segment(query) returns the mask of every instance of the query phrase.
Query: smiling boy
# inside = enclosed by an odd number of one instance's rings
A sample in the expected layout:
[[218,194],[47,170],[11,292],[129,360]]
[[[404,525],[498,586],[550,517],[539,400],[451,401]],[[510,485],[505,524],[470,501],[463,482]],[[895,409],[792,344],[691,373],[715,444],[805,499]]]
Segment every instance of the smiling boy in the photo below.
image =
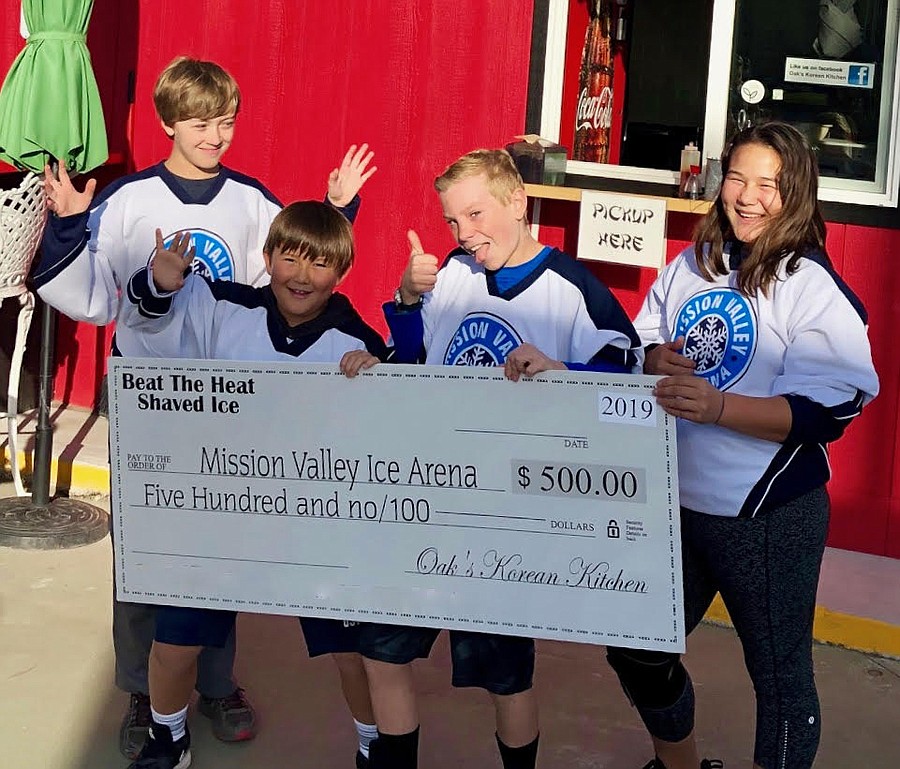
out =
[[[169,245],[177,232],[191,231],[195,257],[190,269],[209,278],[259,285],[269,282],[262,253],[269,227],[282,205],[259,181],[221,165],[233,139],[242,96],[236,82],[226,70],[214,63],[179,56],[161,71],[152,96],[162,129],[172,142],[167,160],[114,182],[94,199],[95,181],[90,179],[82,192],[75,189],[62,165],[57,179],[46,169],[45,182],[51,212],[33,282],[43,300],[71,318],[97,325],[109,324],[121,314],[120,296],[129,278],[148,263],[157,227],[162,227],[164,241]],[[153,638],[155,606],[117,601],[113,595],[113,635],[116,663],[115,684],[131,696],[120,729],[120,751],[129,758],[136,756],[146,738],[151,719],[147,675],[149,650]],[[249,740],[255,733],[255,712],[232,676],[235,646],[233,633],[223,649],[210,649],[201,656],[197,685],[200,711],[212,718],[215,737],[227,741]],[[372,156],[366,145],[350,147],[342,162],[328,177],[328,201],[352,220],[359,205],[358,190],[376,169],[367,167]],[[134,355],[141,348],[133,330],[120,323],[113,341],[113,355]]]
[[[644,357],[635,330],[609,289],[569,255],[536,241],[527,222],[527,198],[522,179],[507,151],[475,150],[452,163],[435,181],[445,220],[460,247],[451,252],[439,270],[437,256],[426,253],[415,231],[408,232],[411,254],[393,301],[383,306],[395,347],[394,361],[449,365],[503,366],[507,377],[513,381],[555,368],[632,373]],[[496,715],[496,739],[504,769],[535,769],[538,749],[538,710],[532,687],[535,652],[533,639],[498,634],[450,631],[454,686],[482,688],[490,694]],[[411,662],[428,655],[439,630],[374,624],[363,625],[361,641],[379,736],[372,745],[371,769],[416,769],[419,725]]]
[[[352,228],[344,216],[324,203],[305,201],[289,204],[273,221],[264,249],[264,261],[271,280],[268,286],[256,287],[206,279],[187,270],[192,261],[189,234],[177,234],[167,249],[159,230],[156,235],[156,250],[151,263],[134,274],[128,283],[121,324],[136,331],[142,357],[173,357],[233,360],[312,362],[338,362],[349,377],[388,357],[382,337],[366,325],[345,296],[334,292],[351,267],[354,255]],[[235,613],[205,609],[159,606],[150,662],[149,680],[153,723],[151,734],[132,769],[179,769],[190,764],[190,736],[186,723],[187,707],[201,649],[223,646],[234,625]],[[355,717],[360,706],[369,708],[367,683],[358,647],[358,626],[335,620],[302,618],[301,622],[310,655],[331,653],[340,671],[345,700]],[[368,745],[357,752],[356,766],[367,766]]]

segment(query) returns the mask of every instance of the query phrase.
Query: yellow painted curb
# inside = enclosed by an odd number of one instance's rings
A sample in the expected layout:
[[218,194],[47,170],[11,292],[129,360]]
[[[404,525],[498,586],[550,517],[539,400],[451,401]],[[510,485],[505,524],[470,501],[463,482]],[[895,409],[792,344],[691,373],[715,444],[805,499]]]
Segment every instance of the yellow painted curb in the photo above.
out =
[[[874,619],[845,614],[820,606],[816,606],[813,635],[816,641],[841,646],[849,649],[886,656],[900,658],[900,627]],[[731,620],[720,596],[717,595],[705,617],[705,621],[732,626]]]
[[[900,627],[874,619],[845,614],[817,605],[815,613],[814,636],[816,641],[841,646],[849,649],[891,657],[900,658]],[[68,461],[60,461],[54,457],[51,467],[51,484],[54,488],[83,493],[109,494],[110,479],[109,468]],[[732,623],[721,597],[717,595],[705,617],[706,621],[731,627]],[[19,464],[27,478],[31,473],[31,456],[19,451]],[[5,450],[2,456],[4,466],[8,467]]]
[[[53,458],[51,462],[50,475],[51,488],[68,492],[74,491],[90,494],[109,494],[110,486],[110,476],[108,468]],[[18,452],[18,461],[26,486],[33,472],[32,455]],[[3,469],[9,471],[9,461],[5,448],[1,456]]]

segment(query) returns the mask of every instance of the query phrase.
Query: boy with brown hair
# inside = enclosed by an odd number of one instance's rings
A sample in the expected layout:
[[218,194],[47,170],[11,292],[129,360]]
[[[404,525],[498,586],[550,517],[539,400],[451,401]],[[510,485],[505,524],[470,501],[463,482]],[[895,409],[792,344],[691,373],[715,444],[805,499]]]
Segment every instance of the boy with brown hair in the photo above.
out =
[[[476,150],[456,160],[435,181],[445,218],[459,247],[450,253],[439,270],[437,256],[425,252],[415,231],[408,232],[411,254],[393,302],[383,305],[395,348],[394,362],[448,365],[504,366],[507,377],[514,381],[552,369],[633,372],[643,359],[639,339],[626,314],[606,286],[569,255],[536,241],[527,222],[527,198],[521,177],[508,153],[501,150]],[[531,638],[450,630],[454,686],[475,686],[490,693],[496,712],[496,737],[504,769],[534,769],[538,745],[538,710],[533,692],[534,642]],[[363,626],[361,642],[379,734],[371,749],[371,769],[412,769],[416,768],[419,725],[411,661],[428,655],[439,630],[374,624]]]
[[[81,193],[74,188],[62,164],[57,179],[46,169],[45,177],[51,214],[42,245],[42,258],[33,281],[42,299],[71,318],[105,326],[121,314],[120,295],[127,280],[146,265],[157,227],[162,227],[164,243],[171,243],[177,232],[191,231],[195,258],[190,269],[211,278],[258,285],[268,282],[262,248],[270,225],[282,205],[260,182],[220,164],[232,141],[241,101],[239,86],[228,72],[213,62],[178,56],[161,72],[152,95],[162,129],[173,143],[167,159],[109,185],[94,200],[95,180],[89,180]],[[113,597],[113,637],[116,659],[116,685],[131,696],[120,730],[120,751],[133,759],[145,740],[150,722],[148,660],[154,629],[155,606],[120,602]],[[223,649],[210,649],[201,656],[197,684],[200,712],[211,717],[215,736],[225,741],[248,740],[255,735],[255,712],[233,677],[235,645],[233,632]],[[373,155],[366,145],[350,147],[342,163],[329,174],[327,201],[353,219],[359,206],[358,190],[377,169],[368,167]],[[114,355],[133,355],[138,346],[133,331],[120,325],[113,340]]]
[[[192,261],[190,233],[178,234],[167,249],[158,230],[156,251],[149,265],[136,272],[128,282],[120,323],[136,331],[141,357],[181,357],[206,359],[313,362],[337,362],[348,377],[387,358],[388,351],[381,337],[363,321],[346,297],[334,292],[352,266],[354,252],[351,225],[337,210],[323,203],[306,201],[290,204],[274,219],[263,251],[270,284],[261,288],[216,281],[188,272]],[[160,605],[157,609],[155,636],[150,657],[149,680],[153,720],[150,736],[132,769],[180,769],[190,764],[190,736],[186,723],[188,703],[196,675],[196,661],[204,647],[221,647],[234,625],[236,612]],[[363,709],[369,712],[368,683],[359,650],[358,625],[337,620],[302,618],[301,623],[311,656],[330,653],[338,666],[345,700],[356,719]],[[368,766],[368,749],[357,751],[356,767]]]

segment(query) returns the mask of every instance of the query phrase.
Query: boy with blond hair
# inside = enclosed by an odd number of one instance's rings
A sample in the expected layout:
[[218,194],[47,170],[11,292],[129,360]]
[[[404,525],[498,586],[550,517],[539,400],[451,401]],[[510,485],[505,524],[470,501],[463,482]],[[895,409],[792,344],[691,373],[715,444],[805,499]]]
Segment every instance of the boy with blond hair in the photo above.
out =
[[[241,101],[239,86],[228,72],[213,62],[178,56],[161,72],[152,95],[162,128],[172,143],[168,159],[109,185],[94,200],[95,180],[89,180],[82,192],[75,189],[61,163],[58,180],[46,168],[45,181],[51,213],[34,282],[43,300],[73,319],[105,326],[121,314],[120,294],[129,278],[147,264],[156,228],[161,227],[166,245],[180,232],[191,231],[195,257],[190,269],[207,277],[257,285],[268,282],[262,248],[270,225],[282,205],[260,182],[220,164],[232,142]],[[150,722],[148,658],[154,630],[155,606],[120,602],[113,596],[113,636],[116,659],[116,685],[131,696],[120,730],[120,751],[133,759],[145,740]],[[248,740],[255,735],[255,712],[233,677],[235,645],[233,632],[223,649],[210,649],[202,655],[196,685],[200,695],[199,710],[211,718],[215,736],[224,741]],[[366,145],[350,147],[342,163],[329,174],[327,201],[353,219],[359,206],[358,190],[377,169],[368,167],[372,155]],[[119,325],[113,341],[113,355],[133,355],[139,347],[134,330]]]
[[[476,150],[455,161],[435,181],[445,218],[458,245],[439,270],[437,256],[426,252],[414,230],[408,233],[411,254],[393,301],[383,306],[395,349],[394,361],[449,365],[504,366],[507,377],[514,381],[553,369],[634,372],[643,358],[638,336],[624,311],[606,287],[583,266],[559,250],[541,244],[532,236],[527,219],[527,198],[521,177],[508,153],[501,150]],[[487,689],[495,705],[497,742],[504,769],[534,769],[538,745],[538,713],[533,691],[534,640],[497,634],[450,631],[454,686],[472,686]],[[363,626],[361,641],[379,735],[371,747],[371,769],[414,769],[417,765],[419,723],[410,662],[428,655],[439,630],[374,624]]]

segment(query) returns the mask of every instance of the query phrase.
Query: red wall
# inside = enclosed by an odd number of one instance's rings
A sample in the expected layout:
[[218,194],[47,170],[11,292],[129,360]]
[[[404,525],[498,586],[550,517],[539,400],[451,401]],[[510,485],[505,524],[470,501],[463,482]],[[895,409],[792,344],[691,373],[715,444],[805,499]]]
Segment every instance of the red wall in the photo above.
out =
[[452,245],[430,184],[434,177],[448,162],[476,146],[506,144],[524,125],[532,0],[488,4],[481,0],[406,0],[313,1],[199,0],[189,4],[167,0],[141,1],[140,45],[135,130],[135,159],[140,168],[168,154],[168,141],[156,122],[150,95],[157,72],[178,52],[216,60],[232,72],[243,89],[244,98],[235,142],[225,162],[264,181],[283,201],[324,196],[327,173],[338,163],[349,143],[368,142],[375,151],[379,170],[364,190],[364,203],[355,230],[359,244],[358,261],[344,285],[368,319],[379,319],[381,302],[394,291],[408,254],[406,230],[416,227],[425,245],[441,253]]
[[[183,53],[218,61],[235,74],[245,94],[235,142],[226,160],[232,167],[260,178],[284,201],[323,195],[326,176],[350,142],[368,141],[377,154],[378,172],[364,190],[365,201],[356,227],[359,259],[344,287],[369,321],[382,329],[379,304],[392,293],[407,257],[406,229],[416,227],[427,247],[442,255],[452,244],[430,185],[433,176],[458,155],[474,147],[502,145],[524,129],[532,1],[436,0],[355,0],[350,4],[319,0],[197,0],[192,4],[165,0],[97,0],[89,41],[112,134],[111,148],[126,146],[128,109],[123,90],[130,68],[137,72],[131,147],[137,168],[156,162],[168,154],[168,142],[157,125],[150,97],[156,74],[173,56]],[[869,308],[872,340],[883,392],[832,451],[834,469],[831,545],[900,557],[900,477],[898,415],[900,374],[889,333],[900,326],[900,276],[889,266],[900,247],[900,231],[830,224],[828,246],[837,268]],[[82,405],[92,404],[107,347],[108,332],[65,322],[61,326],[57,396]],[[609,265],[596,268],[631,314],[654,278],[651,272]],[[571,203],[542,203],[542,239],[575,252],[575,228]],[[4,70],[22,45],[16,34],[18,15],[8,2],[0,11],[0,65]],[[689,241],[693,218],[675,213],[669,217],[670,257]],[[108,177],[123,169],[109,168]]]
[[[417,228],[426,246],[441,254],[452,245],[430,184],[435,174],[459,155],[475,147],[503,145],[524,127],[532,0],[515,0],[493,5],[498,11],[487,14],[484,0],[458,0],[451,4],[434,0],[355,0],[345,3],[322,0],[196,0],[190,4],[171,0],[95,0],[89,43],[111,134],[125,142],[128,111],[125,96],[129,69],[137,72],[132,136],[133,162],[138,169],[166,157],[170,146],[156,119],[150,94],[157,74],[175,55],[184,54],[216,60],[232,72],[242,87],[244,99],[235,142],[225,161],[238,170],[260,178],[283,201],[324,196],[326,178],[350,143],[370,142],[379,170],[364,190],[365,201],[357,224],[358,264],[343,285],[369,320],[381,327],[380,303],[392,294],[408,255],[406,229]],[[92,404],[102,373],[97,367],[108,349],[109,332],[60,320],[58,398],[85,405]],[[18,33],[18,2],[0,6],[0,66],[4,72],[23,45]]]
[[[838,547],[900,558],[900,367],[892,336],[900,326],[900,273],[893,267],[892,256],[900,251],[900,231],[828,223],[827,247],[836,269],[862,300],[869,313],[869,334],[881,386],[880,394],[852,424],[843,438],[832,446],[830,453],[834,477],[829,487],[833,507],[829,544]],[[610,286],[630,315],[635,315],[655,275],[652,271],[619,266],[591,264],[592,269]],[[570,203],[542,201],[541,216],[541,240],[575,252],[577,240],[577,208]],[[696,217],[685,214],[669,214],[667,225],[668,244],[667,253],[670,259],[689,243]]]
[[[124,173],[129,150],[129,74],[134,71],[137,57],[138,0],[95,0],[88,38],[88,45],[104,110],[111,163],[94,174],[102,185]],[[100,384],[113,330],[75,323],[60,316],[56,356],[59,368],[55,384],[55,398],[82,405],[92,405]],[[20,34],[20,3],[9,1],[0,5],[0,73],[5,73],[25,44]],[[21,179],[21,174],[13,173],[11,167],[0,164],[0,188],[13,188]],[[40,313],[35,313],[28,344],[36,345],[39,339]],[[13,333],[12,329],[3,329],[1,333]]]

